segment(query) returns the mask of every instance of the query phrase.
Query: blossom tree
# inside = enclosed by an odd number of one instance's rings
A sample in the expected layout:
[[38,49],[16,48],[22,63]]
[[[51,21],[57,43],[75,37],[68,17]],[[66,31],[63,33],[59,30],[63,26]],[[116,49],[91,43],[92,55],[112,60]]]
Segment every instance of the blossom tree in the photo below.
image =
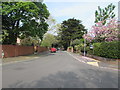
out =
[[101,21],[97,23],[95,24],[97,25],[92,26],[92,28],[88,33],[83,36],[87,41],[92,42],[92,41],[96,42],[109,41],[107,42],[118,40],[118,33],[119,35],[118,28],[118,24],[116,19],[114,18],[115,19],[110,19],[107,23],[106,25],[101,24],[105,21]]

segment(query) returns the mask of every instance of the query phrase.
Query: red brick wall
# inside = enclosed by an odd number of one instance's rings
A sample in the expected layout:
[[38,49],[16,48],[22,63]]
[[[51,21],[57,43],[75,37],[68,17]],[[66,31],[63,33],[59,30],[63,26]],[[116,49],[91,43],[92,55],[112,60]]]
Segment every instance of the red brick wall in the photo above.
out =
[[[2,49],[4,52],[4,56],[5,58],[9,57],[13,57],[17,56],[26,55],[33,54],[34,52],[35,51],[33,46],[27,46],[13,45],[0,45],[0,57],[2,57]],[[49,50],[47,48],[38,46],[38,51],[39,53],[45,51]]]
[[3,49],[4,52],[4,57],[13,57],[23,55],[28,55],[34,53],[34,49],[33,46],[25,46],[11,45],[0,45],[0,47],[2,47],[2,50],[1,49],[0,52],[0,57],[2,56],[1,53]]
[[16,53],[18,56],[23,55],[27,55],[35,53],[34,52],[34,47],[32,46],[16,46],[16,51],[17,51]]
[[42,47],[38,46],[38,53],[45,51],[49,50],[45,47]]
[[4,57],[9,57],[18,56],[16,54],[16,50],[14,45],[2,45],[2,49],[4,53]]

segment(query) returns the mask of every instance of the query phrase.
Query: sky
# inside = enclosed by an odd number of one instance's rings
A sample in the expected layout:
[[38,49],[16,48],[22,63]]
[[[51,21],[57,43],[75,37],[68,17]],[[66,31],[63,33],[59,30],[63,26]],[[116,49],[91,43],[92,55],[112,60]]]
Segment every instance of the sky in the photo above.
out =
[[55,20],[56,18],[56,22],[58,23],[62,23],[62,21],[67,20],[70,18],[73,18],[81,20],[83,25],[84,25],[87,30],[90,30],[92,26],[93,24],[94,26],[95,16],[95,10],[98,10],[98,6],[102,7],[100,8],[105,8],[107,6],[111,3],[114,3],[112,4],[116,6],[116,7],[114,11],[116,15],[116,19],[118,16],[118,1],[116,0],[102,0],[104,1],[101,0],[99,1],[97,0],[72,0],[66,1],[68,0],[64,1],[66,0],[44,0],[45,5],[46,4],[49,11],[51,15]]

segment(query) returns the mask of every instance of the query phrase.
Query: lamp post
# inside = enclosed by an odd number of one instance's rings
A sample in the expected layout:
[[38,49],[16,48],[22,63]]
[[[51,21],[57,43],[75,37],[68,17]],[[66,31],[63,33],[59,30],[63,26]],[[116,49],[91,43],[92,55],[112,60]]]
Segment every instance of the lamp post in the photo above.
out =
[[[87,49],[85,49],[86,43],[86,39],[84,37],[84,57],[86,54],[85,50]],[[85,35],[85,30],[84,33]]]

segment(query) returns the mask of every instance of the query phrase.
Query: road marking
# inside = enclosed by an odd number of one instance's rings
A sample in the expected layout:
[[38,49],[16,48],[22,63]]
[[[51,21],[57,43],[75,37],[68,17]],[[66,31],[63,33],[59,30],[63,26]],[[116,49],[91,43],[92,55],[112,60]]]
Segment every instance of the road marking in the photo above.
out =
[[82,56],[84,58],[92,60],[97,62],[101,62],[95,59]]
[[97,66],[98,68],[98,65],[99,67],[98,62],[88,62],[86,63],[90,65]]

